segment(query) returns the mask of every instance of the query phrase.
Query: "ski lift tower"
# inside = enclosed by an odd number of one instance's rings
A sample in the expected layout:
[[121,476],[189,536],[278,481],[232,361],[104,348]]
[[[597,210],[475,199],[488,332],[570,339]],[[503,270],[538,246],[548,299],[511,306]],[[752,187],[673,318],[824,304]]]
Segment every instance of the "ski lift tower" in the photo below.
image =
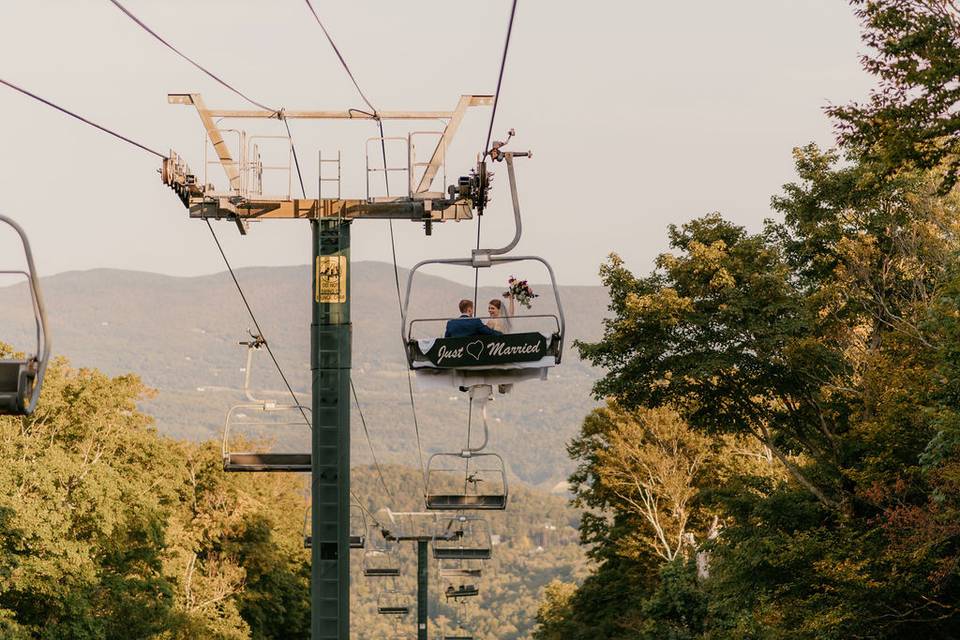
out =
[[[464,177],[447,191],[431,191],[432,185],[444,166],[446,152],[469,107],[493,105],[493,95],[463,95],[451,111],[384,111],[374,114],[354,110],[312,111],[229,110],[208,108],[199,94],[170,94],[169,103],[195,107],[217,158],[204,162],[203,172],[196,174],[173,152],[162,162],[161,179],[176,192],[192,218],[234,221],[242,234],[247,234],[251,222],[265,220],[309,220],[312,232],[313,263],[311,345],[312,393],[311,508],[311,635],[314,640],[348,640],[350,636],[349,609],[350,487],[350,411],[349,392],[351,361],[350,276],[350,225],[354,220],[370,219],[407,220],[423,224],[428,236],[434,223],[472,219],[472,212],[487,184],[478,176]],[[407,144],[406,167],[372,166],[367,153],[367,197],[341,198],[339,191],[339,160],[320,159],[319,192],[326,182],[337,181],[336,197],[294,198],[290,192],[292,177],[287,159],[288,189],[284,196],[264,195],[264,171],[284,170],[282,166],[264,164],[259,151],[269,143],[263,136],[247,136],[243,130],[221,128],[220,121],[237,119],[320,120],[446,120],[443,131],[410,133],[404,138],[389,138]],[[406,195],[370,197],[370,175],[379,172],[406,172],[407,184]],[[414,140],[433,135],[437,142],[428,160],[417,161]],[[207,165],[221,166],[229,184],[225,190],[218,190],[206,180]],[[338,178],[323,178],[324,163],[336,162]],[[389,139],[370,138],[369,143],[385,144]]]

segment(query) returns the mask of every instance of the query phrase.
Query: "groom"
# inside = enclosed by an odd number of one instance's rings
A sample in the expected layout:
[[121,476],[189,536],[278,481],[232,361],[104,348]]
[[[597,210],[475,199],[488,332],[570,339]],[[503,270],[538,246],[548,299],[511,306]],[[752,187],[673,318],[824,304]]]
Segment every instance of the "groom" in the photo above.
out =
[[459,308],[461,315],[456,319],[449,320],[446,325],[445,338],[458,337],[468,337],[476,335],[485,335],[500,336],[502,333],[488,327],[479,319],[473,318],[474,306],[472,301],[468,299],[462,299],[459,303]]

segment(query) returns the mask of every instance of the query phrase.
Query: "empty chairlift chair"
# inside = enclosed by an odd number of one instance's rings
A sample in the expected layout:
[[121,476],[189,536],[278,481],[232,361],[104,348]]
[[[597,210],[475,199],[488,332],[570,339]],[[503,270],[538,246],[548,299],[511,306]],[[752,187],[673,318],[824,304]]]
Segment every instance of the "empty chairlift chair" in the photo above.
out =
[[366,540],[367,524],[365,515],[360,503],[355,502],[351,504],[349,546],[352,549],[364,549]]
[[434,536],[432,543],[434,558],[440,560],[486,560],[491,558],[492,552],[492,540],[489,523],[484,519],[476,516],[458,515],[449,519],[445,528]]
[[495,453],[483,451],[487,444],[489,432],[485,407],[491,392],[489,385],[479,385],[470,390],[470,421],[473,414],[473,403],[480,401],[483,426],[483,441],[478,447],[468,447],[458,452],[444,452],[432,454],[428,460],[425,505],[428,510],[505,510],[508,500],[508,487],[505,467],[502,457]]
[[36,329],[37,352],[24,358],[7,357],[0,359],[0,415],[30,415],[36,407],[50,354],[50,342],[48,332],[48,325],[37,274],[28,240],[22,228],[10,218],[0,215],[0,221],[10,226],[19,236],[23,249],[27,265],[27,271],[8,269],[0,270],[0,274],[21,276],[26,277]]
[[232,406],[228,411],[224,422],[222,448],[224,470],[230,472],[311,472],[311,457],[309,446],[311,423],[310,408],[299,404],[284,404],[256,398],[251,394],[250,385],[253,353],[265,344],[261,336],[253,336],[252,342],[240,342],[248,347],[243,389],[248,401]]
[[455,624],[445,629],[442,636],[443,640],[473,640],[473,635],[468,632],[463,628],[462,621],[462,614],[465,609],[465,605],[461,603],[457,613]]
[[412,605],[412,599],[410,595],[395,589],[388,589],[381,592],[378,597],[377,604],[377,612],[382,615],[405,616],[410,613]]
[[[226,472],[311,472],[311,454],[277,450],[276,446],[287,446],[282,442],[283,436],[303,430],[309,431],[310,409],[301,405],[287,405],[242,403],[230,408],[224,423],[222,447],[223,467]],[[252,440],[238,438],[239,432],[247,433]]]
[[371,527],[365,541],[363,560],[363,576],[376,578],[387,577],[396,577],[400,575],[401,567],[399,552],[400,548],[397,542],[384,539],[380,532]]
[[504,462],[497,453],[471,453],[467,456],[460,453],[438,453],[430,456],[427,467],[427,492],[425,498],[425,505],[428,510],[505,510],[508,500],[508,489]]

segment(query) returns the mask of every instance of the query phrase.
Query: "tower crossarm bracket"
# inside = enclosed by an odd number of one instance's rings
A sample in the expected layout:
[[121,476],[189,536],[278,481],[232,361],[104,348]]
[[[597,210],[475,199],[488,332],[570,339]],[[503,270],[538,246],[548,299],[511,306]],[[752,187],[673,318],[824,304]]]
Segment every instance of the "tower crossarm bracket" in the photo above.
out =
[[432,183],[443,163],[447,149],[455,135],[465,115],[467,108],[473,106],[484,106],[493,104],[493,96],[463,95],[451,115],[417,187],[414,193],[421,193],[429,191]]
[[471,201],[465,199],[421,201],[401,197],[371,201],[363,199],[293,199],[289,200],[245,198],[208,194],[189,198],[189,214],[191,218],[229,219],[241,222],[272,219],[388,219],[427,222],[459,221],[472,219]]
[[213,118],[217,117],[208,110],[200,94],[168,94],[168,102],[172,104],[185,104],[195,106],[205,129],[209,140],[212,145],[227,176],[232,191],[239,191],[241,184],[240,175],[237,163],[232,157],[229,149],[222,135]]

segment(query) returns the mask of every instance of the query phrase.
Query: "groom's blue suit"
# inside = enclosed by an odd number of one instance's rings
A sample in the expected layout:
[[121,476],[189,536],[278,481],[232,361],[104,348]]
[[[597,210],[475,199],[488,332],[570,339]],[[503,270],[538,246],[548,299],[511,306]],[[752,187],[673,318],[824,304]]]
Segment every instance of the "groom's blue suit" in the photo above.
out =
[[488,327],[480,320],[464,314],[458,318],[449,320],[446,325],[444,338],[461,337],[467,337],[477,335],[485,335],[500,336],[502,333]]

